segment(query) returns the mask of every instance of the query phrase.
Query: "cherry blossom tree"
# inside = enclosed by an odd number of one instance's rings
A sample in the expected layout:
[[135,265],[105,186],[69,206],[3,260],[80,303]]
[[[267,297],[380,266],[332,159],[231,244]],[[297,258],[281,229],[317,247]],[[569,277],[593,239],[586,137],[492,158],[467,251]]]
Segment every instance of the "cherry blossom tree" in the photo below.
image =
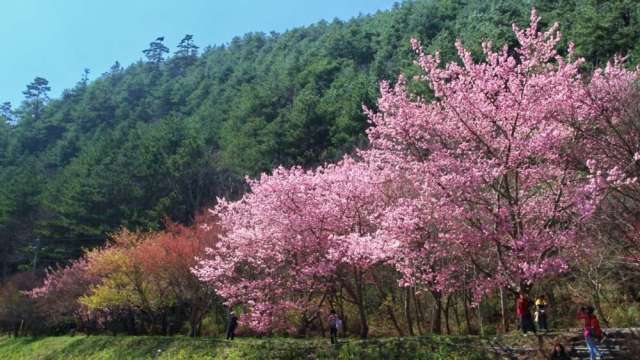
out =
[[99,283],[99,278],[91,275],[88,271],[88,262],[83,257],[81,259],[74,261],[65,267],[60,267],[48,270],[42,286],[37,287],[31,290],[27,293],[36,303],[42,314],[46,315],[46,320],[49,327],[56,327],[75,322],[78,328],[83,329],[87,327],[87,322],[92,320],[91,316],[87,316],[87,309],[79,302],[79,298],[88,293],[91,287]]
[[249,180],[251,192],[238,201],[232,203],[220,200],[215,210],[220,219],[224,235],[215,247],[207,251],[207,255],[194,270],[200,279],[212,283],[218,293],[227,300],[230,307],[241,303],[247,305],[251,311],[241,318],[241,322],[259,333],[277,330],[295,331],[286,321],[289,311],[297,311],[312,317],[326,300],[327,282],[335,268],[326,257],[329,247],[329,238],[322,230],[323,224],[321,210],[323,203],[314,196],[315,184],[314,174],[295,168],[289,170],[278,168],[270,175],[263,175],[257,180]]
[[361,337],[368,335],[365,293],[366,283],[372,280],[369,275],[374,268],[388,260],[394,244],[385,242],[386,238],[376,236],[377,226],[385,208],[384,173],[370,171],[368,164],[346,158],[339,163],[308,171],[298,168],[287,169],[279,168],[270,175],[263,174],[259,180],[248,180],[252,191],[237,202],[220,201],[215,211],[220,218],[225,235],[215,249],[210,250],[211,258],[203,259],[195,271],[202,280],[213,282],[218,292],[232,305],[238,303],[249,304],[250,311],[243,320],[254,330],[265,331],[276,329],[293,331],[285,318],[293,311],[300,315],[304,326],[319,316],[322,305],[333,299],[337,290],[342,288],[347,294],[346,298],[358,308]]
[[[575,124],[588,127],[596,121],[612,120],[612,115],[603,114],[602,108],[613,108],[638,73],[625,70],[618,62],[596,72],[589,82],[585,80],[580,70],[583,60],[574,58],[573,45],[569,46],[567,58],[561,56],[555,51],[561,39],[557,23],[544,33],[538,32],[539,19],[534,9],[529,29],[513,28],[521,46],[512,53],[506,46],[496,53],[490,43],[483,44],[485,60],[477,63],[460,42],[456,43],[461,62],[440,66],[439,56],[425,55],[418,41],[412,43],[419,56],[418,64],[426,74],[417,81],[426,81],[434,92],[431,102],[408,93],[405,79],[401,77],[395,86],[382,82],[378,112],[368,111],[372,126],[368,132],[372,148],[370,157],[384,166],[396,169],[414,182],[418,193],[400,209],[394,210],[389,221],[398,223],[396,214],[401,213],[400,219],[410,219],[408,226],[418,232],[395,231],[402,242],[424,239],[420,249],[434,255],[436,260],[454,257],[459,260],[457,270],[449,266],[439,267],[428,276],[443,285],[461,279],[459,271],[474,270],[472,285],[478,296],[497,288],[504,287],[516,291],[545,276],[564,271],[568,268],[568,259],[583,243],[576,230],[592,214],[606,187],[614,183],[613,174],[597,170],[593,161],[583,162],[584,157],[577,153],[583,148]],[[416,271],[411,260],[402,273],[412,276]]]

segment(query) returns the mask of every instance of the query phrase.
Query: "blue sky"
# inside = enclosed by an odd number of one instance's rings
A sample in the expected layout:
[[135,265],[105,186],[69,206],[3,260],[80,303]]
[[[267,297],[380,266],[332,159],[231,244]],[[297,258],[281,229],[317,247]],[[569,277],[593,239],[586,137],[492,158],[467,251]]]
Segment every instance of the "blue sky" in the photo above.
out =
[[361,13],[365,14],[390,8],[395,1],[387,0],[177,0],[0,0],[0,38],[3,46],[0,55],[0,102],[11,101],[15,107],[20,103],[25,86],[37,75],[49,79],[52,97],[57,97],[63,89],[72,87],[81,77],[84,68],[90,68],[90,80],[106,71],[117,59],[124,66],[136,61],[144,55],[140,52],[157,36],[165,35],[165,42],[173,51],[176,45],[185,34],[193,34],[196,44],[201,47],[228,42],[235,36],[254,31],[283,31],[298,26],[307,25],[322,19],[348,19]]

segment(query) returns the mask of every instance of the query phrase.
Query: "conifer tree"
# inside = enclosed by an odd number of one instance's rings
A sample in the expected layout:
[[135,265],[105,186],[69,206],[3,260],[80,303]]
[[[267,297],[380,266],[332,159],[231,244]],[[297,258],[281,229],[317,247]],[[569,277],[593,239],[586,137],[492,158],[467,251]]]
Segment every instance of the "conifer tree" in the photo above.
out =
[[199,47],[193,43],[193,35],[189,34],[186,34],[177,46],[178,50],[174,53],[176,57],[185,58],[196,58],[198,54]]
[[149,62],[155,64],[161,64],[164,60],[164,54],[168,53],[169,49],[163,44],[164,36],[156,38],[153,42],[151,42],[148,49],[143,50],[143,52],[147,58]]
[[39,119],[45,106],[49,99],[48,93],[51,89],[47,79],[40,77],[36,77],[31,83],[27,85],[27,89],[23,93],[25,96],[25,103],[29,115],[35,120]]

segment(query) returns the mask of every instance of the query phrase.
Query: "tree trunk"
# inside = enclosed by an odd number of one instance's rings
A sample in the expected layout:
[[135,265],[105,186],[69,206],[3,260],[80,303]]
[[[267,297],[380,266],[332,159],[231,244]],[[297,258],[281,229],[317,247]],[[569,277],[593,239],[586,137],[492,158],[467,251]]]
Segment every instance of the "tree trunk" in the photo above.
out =
[[399,336],[404,336],[404,333],[402,329],[397,320],[393,306],[395,302],[395,297],[392,291],[391,302],[389,302],[389,296],[382,286],[384,286],[375,275],[373,275],[375,284],[378,291],[380,295],[381,299],[383,299],[384,305],[388,315],[393,324],[395,329]]
[[481,309],[482,301],[478,305],[477,311],[478,321],[479,319],[480,335],[483,336],[484,336],[484,329],[483,318]]
[[504,333],[505,333],[509,332],[509,323],[507,315],[506,308],[504,290],[501,286],[499,290],[500,300],[501,315],[502,321],[502,325]]
[[456,322],[457,330],[458,333],[461,333],[462,326],[459,315],[458,308],[458,304],[459,296],[455,296],[457,297],[454,297],[453,309],[454,317]]
[[411,288],[407,287],[405,290],[405,294],[404,311],[405,312],[408,329],[409,335],[414,337],[413,324],[411,312],[411,302],[410,304],[411,296]]
[[[321,334],[323,338],[326,336],[326,331],[324,323],[322,320],[322,317],[318,317],[318,320],[320,327]],[[344,328],[344,319],[343,321],[343,330]]]
[[200,331],[204,314],[206,310],[198,308],[194,308],[191,313],[190,316],[190,327],[191,327],[189,336],[192,337],[196,337],[200,336]]
[[344,335],[348,334],[348,319],[345,313],[344,308],[344,300],[342,291],[343,291],[342,287],[341,286],[338,293],[336,298],[336,302],[338,309],[338,313],[342,322],[343,327],[342,328]]
[[432,311],[431,332],[436,334],[440,334],[442,326],[441,322],[442,303],[441,294],[436,292],[432,292],[434,299],[434,303]]
[[365,305],[363,277],[361,273],[357,269],[355,272],[355,278],[357,297],[357,304],[360,320],[360,337],[363,339],[367,339],[369,330]]
[[451,300],[451,295],[448,295],[446,301],[445,310],[444,308],[445,327],[447,335],[451,335],[450,322],[449,312]]
[[424,333],[423,326],[425,319],[422,307],[422,305],[415,291],[415,289],[412,290],[412,294],[414,301],[414,305],[416,313],[416,323],[419,335],[423,335]]
[[606,327],[610,327],[609,322],[605,314],[602,310],[600,298],[598,294],[594,293],[592,296],[593,302],[601,320],[602,320]]
[[465,321],[467,329],[466,333],[470,334],[472,333],[470,317],[469,310],[469,304],[468,297],[466,291],[463,294],[463,301],[464,309]]
[[358,306],[359,310],[360,322],[360,335],[361,339],[367,339],[368,337],[368,330],[369,332],[367,317],[366,312],[364,306],[364,304],[359,304]]
[[404,336],[404,333],[401,327],[398,322],[392,305],[387,302],[385,305],[388,315],[393,324],[395,329],[399,336]]

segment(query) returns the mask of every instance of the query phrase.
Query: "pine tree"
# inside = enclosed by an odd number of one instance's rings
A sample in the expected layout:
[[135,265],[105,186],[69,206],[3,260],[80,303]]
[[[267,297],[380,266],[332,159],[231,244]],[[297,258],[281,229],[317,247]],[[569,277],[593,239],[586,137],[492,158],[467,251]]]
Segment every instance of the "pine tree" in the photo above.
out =
[[80,82],[85,88],[89,81],[90,68],[89,70],[89,68],[85,68],[83,71],[83,73]]
[[164,54],[169,52],[169,49],[163,44],[164,38],[163,36],[157,38],[152,42],[150,44],[148,49],[143,50],[143,52],[147,58],[149,62],[155,64],[161,64],[164,60]]
[[119,61],[115,61],[115,62],[110,68],[110,72],[111,74],[115,74],[120,72],[122,71],[122,67]]
[[40,119],[44,108],[49,99],[48,93],[51,89],[47,79],[40,77],[36,77],[31,83],[27,85],[27,89],[23,93],[25,96],[25,105],[28,114],[35,120]]
[[198,54],[199,47],[194,44],[193,39],[193,35],[189,34],[186,34],[177,46],[178,50],[175,52],[175,56],[181,58],[196,58]]

